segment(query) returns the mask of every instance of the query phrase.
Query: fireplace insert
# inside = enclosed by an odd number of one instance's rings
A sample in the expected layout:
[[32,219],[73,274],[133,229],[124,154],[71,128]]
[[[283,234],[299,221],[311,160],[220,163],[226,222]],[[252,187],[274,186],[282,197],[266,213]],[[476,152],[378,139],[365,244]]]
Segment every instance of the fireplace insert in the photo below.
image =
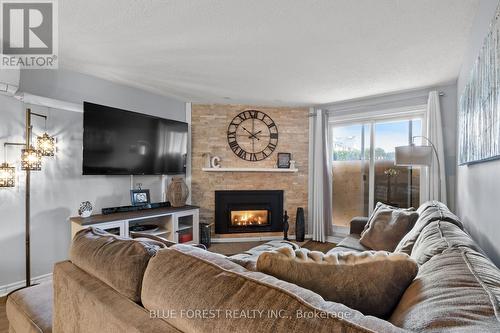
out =
[[217,234],[234,233],[263,232],[275,232],[283,230],[283,191],[279,190],[251,190],[247,191],[215,191],[215,228]]
[[266,209],[260,209],[258,210],[231,210],[230,213],[231,214],[230,218],[231,226],[239,226],[243,227],[257,225],[270,225],[270,211]]

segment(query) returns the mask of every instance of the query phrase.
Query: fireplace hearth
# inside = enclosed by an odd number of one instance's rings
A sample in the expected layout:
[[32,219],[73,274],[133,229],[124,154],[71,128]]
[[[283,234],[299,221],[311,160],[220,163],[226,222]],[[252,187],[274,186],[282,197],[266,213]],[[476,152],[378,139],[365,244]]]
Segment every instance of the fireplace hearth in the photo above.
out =
[[283,230],[283,191],[279,190],[244,190],[240,191],[215,191],[215,229],[217,234],[239,233],[260,232],[277,232]]

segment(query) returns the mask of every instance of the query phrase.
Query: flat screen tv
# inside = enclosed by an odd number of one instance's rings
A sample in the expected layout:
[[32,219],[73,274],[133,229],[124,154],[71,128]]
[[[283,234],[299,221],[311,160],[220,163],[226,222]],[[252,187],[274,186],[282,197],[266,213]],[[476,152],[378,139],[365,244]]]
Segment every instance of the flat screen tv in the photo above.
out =
[[91,103],[84,102],[83,167],[83,175],[164,175],[185,173],[185,166],[187,150],[188,128],[187,123],[166,119]]

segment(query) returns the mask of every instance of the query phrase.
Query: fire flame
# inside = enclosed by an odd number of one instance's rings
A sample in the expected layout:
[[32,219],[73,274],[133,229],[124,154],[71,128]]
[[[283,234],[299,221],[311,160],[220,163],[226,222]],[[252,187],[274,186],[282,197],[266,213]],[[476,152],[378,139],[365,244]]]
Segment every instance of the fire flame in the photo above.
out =
[[233,225],[241,226],[262,225],[268,224],[268,212],[265,210],[260,210],[256,211],[235,211],[231,212],[232,222]]

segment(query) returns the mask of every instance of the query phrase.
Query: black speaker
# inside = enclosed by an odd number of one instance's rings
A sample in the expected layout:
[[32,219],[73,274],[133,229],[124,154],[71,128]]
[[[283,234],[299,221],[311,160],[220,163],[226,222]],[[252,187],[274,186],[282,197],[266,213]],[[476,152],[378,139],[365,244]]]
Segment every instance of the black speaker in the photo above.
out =
[[143,210],[152,209],[171,207],[171,206],[170,202],[166,201],[168,202],[163,202],[147,204],[138,206],[127,206],[115,207],[103,208],[102,210],[102,214],[105,215],[116,213],[125,212],[131,212]]

